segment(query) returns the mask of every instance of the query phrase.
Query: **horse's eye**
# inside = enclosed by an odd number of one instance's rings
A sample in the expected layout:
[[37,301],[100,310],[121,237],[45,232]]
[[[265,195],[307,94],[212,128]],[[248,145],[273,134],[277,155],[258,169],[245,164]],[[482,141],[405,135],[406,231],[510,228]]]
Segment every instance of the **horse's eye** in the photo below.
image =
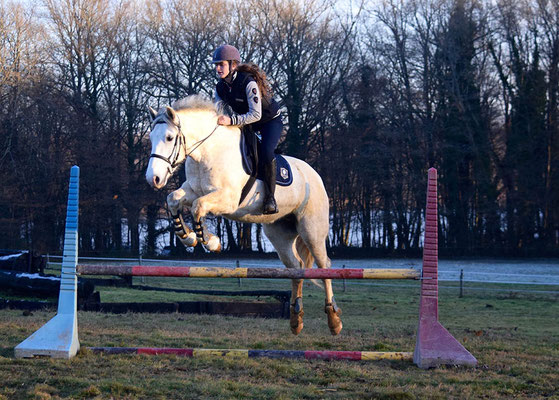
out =
[[166,140],[169,142],[171,142],[173,139],[173,137],[169,135],[170,136],[166,136]]

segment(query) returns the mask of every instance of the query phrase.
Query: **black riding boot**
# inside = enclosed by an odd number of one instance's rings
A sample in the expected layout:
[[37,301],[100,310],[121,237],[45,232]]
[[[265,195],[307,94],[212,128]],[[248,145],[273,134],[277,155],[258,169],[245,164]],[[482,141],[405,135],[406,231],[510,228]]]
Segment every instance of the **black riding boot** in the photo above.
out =
[[276,182],[276,162],[275,157],[271,162],[266,164],[264,167],[264,183],[266,191],[265,198],[264,196],[263,214],[271,214],[278,213],[277,205],[274,197]]

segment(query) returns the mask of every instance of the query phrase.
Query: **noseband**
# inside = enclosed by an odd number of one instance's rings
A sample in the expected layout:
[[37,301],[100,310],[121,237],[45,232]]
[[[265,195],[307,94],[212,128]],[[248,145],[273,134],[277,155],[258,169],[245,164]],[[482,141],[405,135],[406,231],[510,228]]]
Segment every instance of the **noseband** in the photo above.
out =
[[[178,133],[175,138],[175,142],[171,154],[169,158],[155,153],[150,154],[150,158],[157,158],[162,160],[169,164],[172,170],[182,163],[178,161],[181,147],[185,146],[185,142],[184,135],[181,128],[180,120],[178,124],[172,121],[165,117],[157,117],[152,124],[156,125],[162,123],[168,124],[169,122],[173,125],[178,129]],[[171,161],[170,157],[174,157]]]

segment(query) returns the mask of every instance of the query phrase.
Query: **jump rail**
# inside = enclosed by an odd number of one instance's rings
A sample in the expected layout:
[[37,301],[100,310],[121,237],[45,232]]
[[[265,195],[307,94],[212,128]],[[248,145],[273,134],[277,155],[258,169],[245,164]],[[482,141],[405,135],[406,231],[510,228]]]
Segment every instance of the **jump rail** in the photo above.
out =
[[95,353],[114,354],[137,354],[156,355],[171,354],[179,356],[194,358],[211,357],[254,358],[278,358],[335,360],[366,361],[391,360],[403,360],[412,361],[414,355],[410,352],[379,352],[357,351],[310,351],[288,350],[254,350],[234,349],[168,348],[117,347],[90,347],[89,350]]
[[[15,357],[49,356],[68,359],[76,355],[80,347],[77,332],[77,274],[90,275],[153,276],[202,278],[331,279],[421,279],[421,290],[418,331],[413,360],[420,368],[429,368],[444,364],[476,366],[477,360],[438,322],[438,267],[437,212],[437,171],[432,167],[428,172],[428,181],[423,266],[421,273],[412,269],[308,269],[300,270],[257,268],[210,268],[202,267],[140,266],[77,265],[78,233],[78,202],[79,168],[75,165],[71,170],[59,303],[57,315],[15,348]],[[98,353],[119,354],[172,354],[189,357],[208,356],[254,358],[254,357],[339,360],[358,360],[362,361],[386,359],[410,360],[413,354],[404,352],[328,351],[209,349],[144,348],[140,347],[111,348],[103,347],[91,347],[91,351]]]
[[155,276],[197,278],[256,278],[279,279],[420,279],[420,271],[412,269],[297,269],[275,268],[235,268],[213,267],[150,266],[148,265],[126,266],[78,264],[77,273],[81,275],[141,276]]

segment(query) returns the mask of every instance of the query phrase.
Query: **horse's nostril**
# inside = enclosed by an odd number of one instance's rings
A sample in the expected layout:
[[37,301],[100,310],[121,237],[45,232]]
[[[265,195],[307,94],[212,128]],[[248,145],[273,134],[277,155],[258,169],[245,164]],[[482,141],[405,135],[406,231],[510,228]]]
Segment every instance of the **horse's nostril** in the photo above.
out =
[[160,181],[160,178],[158,176],[154,176],[153,179],[153,183],[156,185],[158,185]]

